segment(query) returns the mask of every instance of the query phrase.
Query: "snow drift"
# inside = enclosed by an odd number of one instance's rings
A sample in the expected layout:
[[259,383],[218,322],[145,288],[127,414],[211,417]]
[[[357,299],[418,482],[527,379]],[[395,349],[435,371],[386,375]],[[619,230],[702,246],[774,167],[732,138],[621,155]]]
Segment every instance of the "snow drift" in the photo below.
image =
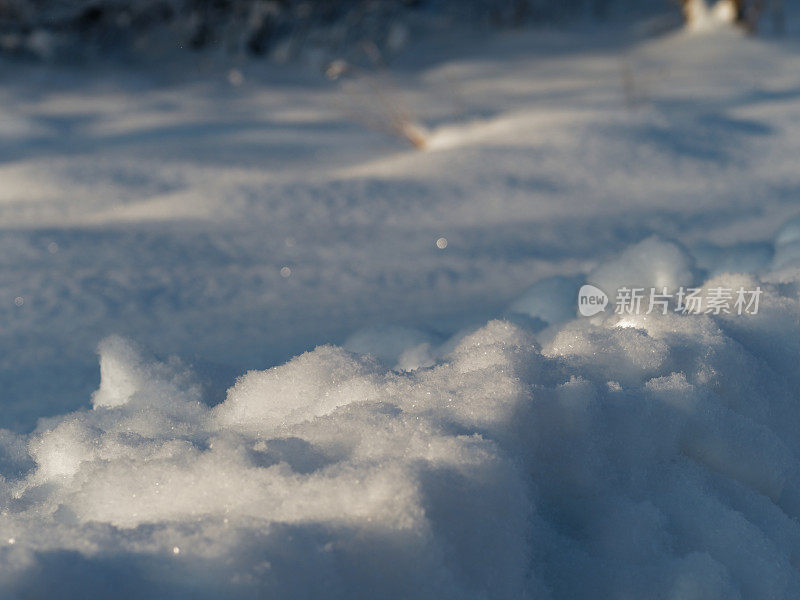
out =
[[[758,316],[654,315],[561,320],[563,307],[540,334],[499,319],[444,344],[424,343],[430,365],[391,371],[369,356],[326,345],[277,367],[244,374],[216,406],[204,405],[191,373],[176,360],[158,362],[124,338],[110,337],[99,346],[102,381],[89,409],[42,421],[31,435],[0,432],[0,585],[5,597],[147,597],[416,598],[788,598],[800,594],[800,487],[797,395],[800,336],[797,271],[788,266],[797,227],[791,222],[778,237],[777,271],[759,276],[720,274],[709,285],[760,285],[766,290]],[[651,238],[597,269],[597,279],[612,283],[628,273],[642,281],[674,286],[697,274],[691,255],[673,244]],[[417,349],[423,334],[401,330],[354,337],[353,346],[391,347],[383,362],[397,360],[399,339]],[[547,300],[569,306],[575,300],[563,284]],[[537,307],[530,291],[516,307]]]

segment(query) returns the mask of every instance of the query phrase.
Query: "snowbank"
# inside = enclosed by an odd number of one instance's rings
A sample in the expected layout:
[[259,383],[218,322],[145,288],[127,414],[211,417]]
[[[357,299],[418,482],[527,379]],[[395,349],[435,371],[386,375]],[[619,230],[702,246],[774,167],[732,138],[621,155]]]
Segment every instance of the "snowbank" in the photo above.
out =
[[[766,290],[759,315],[660,315],[568,319],[539,340],[526,328],[497,320],[441,346],[426,344],[432,366],[389,371],[370,357],[327,345],[271,369],[244,374],[216,407],[203,404],[191,374],[176,360],[160,363],[119,337],[100,344],[101,383],[90,408],[44,421],[29,436],[0,431],[0,588],[7,597],[119,597],[444,598],[788,598],[800,593],[797,561],[800,556],[800,486],[796,362],[800,354],[800,277],[783,269],[780,284],[769,283],[773,275],[717,275],[707,285],[760,285]],[[616,282],[627,273],[642,283],[676,286],[693,276],[693,257],[676,245],[650,238],[595,270],[596,281]],[[403,343],[417,349],[423,333],[399,329],[355,336],[349,344],[384,351],[382,362],[397,360]],[[789,224],[776,241],[782,249],[794,243],[796,226]],[[515,306],[535,308],[533,288]],[[563,280],[557,281],[566,302],[575,302]]]

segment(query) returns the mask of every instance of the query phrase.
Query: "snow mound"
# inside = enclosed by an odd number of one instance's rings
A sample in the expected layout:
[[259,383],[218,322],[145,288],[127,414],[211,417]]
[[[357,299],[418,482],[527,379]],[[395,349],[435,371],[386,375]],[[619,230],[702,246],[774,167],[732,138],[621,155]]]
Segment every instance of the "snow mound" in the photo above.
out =
[[[525,599],[530,598],[785,598],[800,595],[800,485],[796,365],[800,354],[800,279],[784,272],[774,284],[770,275],[718,274],[705,286],[762,287],[764,294],[758,315],[685,315],[677,313],[573,319],[562,305],[576,281],[565,277],[536,285],[513,308],[556,328],[540,341],[532,330],[500,319],[434,348],[421,332],[397,329],[366,330],[347,343],[363,354],[325,345],[272,369],[245,373],[216,407],[200,403],[200,390],[180,361],[158,362],[123,338],[111,337],[99,345],[101,382],[89,409],[43,421],[27,436],[0,430],[0,590],[8,597],[132,597]],[[651,238],[592,272],[593,281],[608,286],[624,283],[675,287],[697,276],[691,254],[674,244]],[[797,238],[790,225],[775,243],[788,248]],[[416,363],[409,369],[387,370],[392,362]]]
[[695,280],[694,259],[683,249],[673,242],[665,241],[655,237],[651,237],[626,249],[619,257],[600,266],[589,274],[589,280],[595,283],[606,292],[611,294],[620,287],[666,288],[674,290],[681,286],[691,285]]

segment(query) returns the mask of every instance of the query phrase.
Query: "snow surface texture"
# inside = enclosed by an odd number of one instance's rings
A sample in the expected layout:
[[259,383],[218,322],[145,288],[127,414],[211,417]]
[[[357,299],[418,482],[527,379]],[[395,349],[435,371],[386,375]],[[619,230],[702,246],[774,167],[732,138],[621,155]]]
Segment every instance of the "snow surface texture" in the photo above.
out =
[[[0,598],[392,598],[467,599],[551,598],[776,599],[800,597],[800,409],[800,243],[798,149],[800,118],[796,46],[751,40],[720,30],[677,34],[630,49],[510,35],[485,48],[481,58],[406,67],[409,101],[432,131],[430,150],[421,153],[343,120],[333,92],[310,83],[272,79],[270,85],[184,82],[165,87],[148,80],[88,84],[77,73],[42,88],[43,70],[32,69],[3,87],[0,208],[3,415],[0,439]],[[574,316],[577,287],[586,280],[601,284],[764,288],[758,316]],[[457,120],[434,101],[446,81],[471,102]],[[99,342],[100,382],[89,358]],[[285,362],[298,348],[325,344]]]
[[[499,319],[426,353],[433,366],[389,372],[370,357],[325,345],[277,367],[245,373],[216,407],[203,404],[191,376],[179,362],[157,363],[123,338],[111,337],[100,344],[101,383],[89,409],[42,421],[30,436],[4,432],[0,442],[4,480],[0,481],[0,588],[12,597],[97,597],[466,598],[791,598],[800,594],[800,456],[797,359],[800,355],[800,275],[718,275],[707,286],[763,288],[766,292],[758,316],[605,316],[562,323],[543,345],[526,329]],[[676,245],[649,238],[595,271],[598,280],[635,272],[642,283],[677,285],[690,258]],[[415,348],[418,341],[406,331],[384,330],[351,342],[370,342],[392,360],[405,341]],[[798,226],[791,224],[779,239],[791,239]],[[574,289],[558,301],[575,305]]]

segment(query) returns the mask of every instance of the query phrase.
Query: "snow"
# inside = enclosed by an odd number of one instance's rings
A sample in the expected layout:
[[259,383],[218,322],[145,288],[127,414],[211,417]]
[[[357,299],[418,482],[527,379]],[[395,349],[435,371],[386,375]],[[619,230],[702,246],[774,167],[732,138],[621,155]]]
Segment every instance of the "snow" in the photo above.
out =
[[684,12],[687,22],[687,28],[691,31],[701,31],[728,26],[735,22],[737,9],[733,0],[719,0],[709,7],[705,0],[688,0],[684,6]]
[[692,257],[684,250],[674,243],[666,242],[653,237],[628,247],[619,257],[600,266],[589,274],[589,278],[599,285],[601,289],[616,290],[624,286],[632,286],[673,290],[696,281]]
[[[415,594],[430,598],[587,597],[647,593],[657,597],[791,597],[800,587],[792,559],[800,549],[800,475],[797,468],[796,368],[783,357],[763,352],[759,345],[770,342],[796,354],[800,311],[796,283],[789,296],[770,287],[760,324],[749,329],[734,318],[650,314],[634,327],[619,327],[619,316],[573,321],[541,348],[531,332],[497,319],[464,338],[432,367],[401,373],[335,347],[322,346],[279,367],[244,374],[219,405],[207,407],[181,365],[151,362],[118,337],[101,343],[102,380],[92,408],[44,421],[32,434],[2,438],[12,476],[1,487],[6,508],[0,518],[2,533],[17,542],[4,546],[0,583],[13,594],[54,594],[75,569],[107,574],[137,598],[167,587],[170,594],[197,597],[278,595],[288,597],[369,597],[372,589],[391,599]],[[175,581],[164,583],[160,568],[171,552],[179,561]],[[13,450],[24,439],[30,459]]]
[[[425,150],[364,126],[353,113],[387,111],[369,74],[340,85],[316,75],[253,62],[237,66],[236,86],[229,81],[230,66],[204,60],[155,72],[117,69],[86,71],[3,63],[0,111],[0,330],[3,409],[0,419],[0,598],[398,598],[464,599],[553,598],[791,598],[800,595],[800,457],[797,360],[800,355],[799,117],[795,41],[749,38],[721,26],[622,43],[600,35],[518,32],[467,44],[451,56],[434,40],[399,61],[391,76],[395,97],[431,134]],[[762,288],[761,309],[754,315],[661,314],[576,316],[578,288],[588,282],[610,293],[618,286]]]

